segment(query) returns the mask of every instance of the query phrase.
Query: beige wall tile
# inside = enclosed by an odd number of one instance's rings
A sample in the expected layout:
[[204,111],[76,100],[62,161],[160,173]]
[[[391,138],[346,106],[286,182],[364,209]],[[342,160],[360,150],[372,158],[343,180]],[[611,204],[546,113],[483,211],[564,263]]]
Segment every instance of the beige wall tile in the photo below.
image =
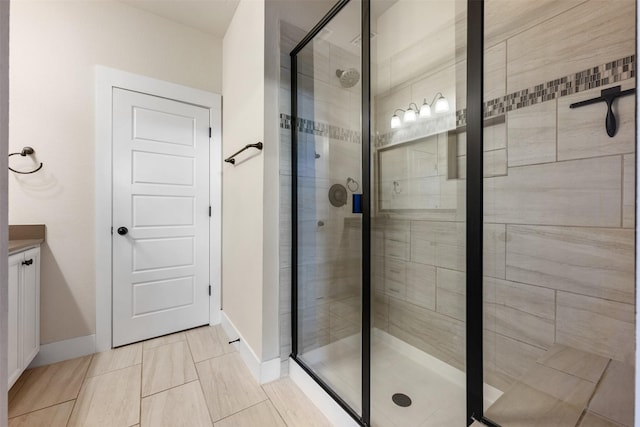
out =
[[490,285],[494,287],[495,291],[495,304],[510,307],[516,310],[525,312],[543,319],[555,320],[555,292],[551,289],[503,280],[493,278],[485,277],[485,285]]
[[9,417],[13,417],[60,403],[71,400],[77,397],[91,360],[91,355],[79,358],[73,359],[28,370],[29,375],[23,385],[9,401]]
[[[569,108],[570,104],[600,96],[601,90],[608,87],[620,85],[620,83],[614,84],[564,97],[558,98],[558,160],[563,160],[611,155],[616,154],[631,153],[635,152],[635,96],[630,96],[619,98],[615,101],[614,108],[618,128],[616,135],[612,138],[607,135],[605,127],[605,120],[607,108],[605,103],[595,104],[574,109]],[[634,87],[633,80],[622,83],[622,90]]]
[[385,230],[384,249],[384,255],[387,257],[396,258],[404,260],[409,260],[409,235],[408,231]]
[[411,262],[407,263],[407,277],[406,296],[408,301],[428,309],[435,310],[436,294],[436,268],[428,265]]
[[575,348],[628,363],[634,363],[634,305],[626,304],[558,291],[557,296],[557,310],[556,341]]
[[630,303],[634,302],[634,236],[632,230],[564,227],[545,227],[508,225],[507,230],[507,279],[601,298]]
[[290,378],[284,378],[283,379],[266,384],[262,386],[267,395],[287,424],[293,426],[302,425],[310,427],[330,427],[331,425],[324,416],[297,386]]
[[464,323],[450,317],[404,302],[391,298],[390,303],[390,321],[389,332],[393,335],[422,350],[438,358],[459,368],[464,367],[465,355],[464,350],[465,332]]
[[621,219],[621,157],[616,156],[594,159],[589,159],[510,168],[508,176],[484,179],[484,204],[485,222],[498,223],[512,223],[613,227],[619,227]]
[[219,356],[225,353],[225,349],[228,345],[220,339],[217,329],[212,326],[205,326],[199,328],[190,330],[186,332],[186,336],[193,359],[194,362],[199,362],[206,359]]
[[623,218],[623,228],[633,228],[635,225],[635,202],[636,198],[635,179],[635,155],[631,154],[623,156],[623,206],[622,210]]
[[507,174],[507,149],[498,149],[500,150],[488,151],[484,152],[483,161],[484,166],[483,170],[483,174],[484,178],[498,176],[502,176]]
[[635,370],[632,366],[616,361],[611,361],[604,374],[596,392],[593,397],[589,405],[590,411],[628,427],[634,426],[634,386]]
[[437,268],[437,310],[438,312],[452,317],[461,321],[465,321],[465,313],[466,303],[465,299],[466,279],[466,274],[462,272],[440,268]]
[[388,330],[389,320],[389,298],[382,293],[378,292],[374,292],[372,299],[372,305],[373,327],[386,331]]
[[507,113],[508,137],[508,166],[511,167],[552,162],[556,161],[556,101],[549,101],[512,111]]
[[[507,50],[507,93],[517,90],[529,88],[535,85],[633,54],[635,50],[635,34],[629,30],[635,26],[635,2],[631,0],[621,0],[616,2],[616,7],[607,7],[608,2],[600,0],[591,0],[540,24],[509,39]],[[589,28],[589,37],[585,38],[584,28]],[[557,60],[557,58],[571,58],[571,60]],[[515,16],[521,15],[516,12]]]
[[144,398],[141,405],[141,418],[140,423],[141,427],[171,427],[181,425],[199,427],[211,427],[213,424],[211,420],[199,381],[193,381],[193,382],[164,391]]
[[495,363],[497,372],[515,380],[520,379],[536,362],[546,351],[540,348],[497,334],[495,338],[496,343],[495,346],[496,350]]
[[87,375],[87,377],[90,377],[142,363],[142,343],[137,343],[95,354],[92,359]]
[[24,415],[9,419],[8,424],[9,427],[35,427],[39,426],[56,427],[66,427],[72,410],[74,406],[75,401],[69,401],[64,403],[33,412]]
[[492,290],[494,300],[485,300],[486,307],[485,316],[487,320],[485,327],[494,330],[498,333],[537,347],[548,348],[553,344],[555,332],[554,314],[555,308],[555,294],[552,290],[485,277],[484,283],[486,287]]
[[425,221],[411,221],[411,261],[426,264],[462,271],[465,269],[465,223]]
[[222,420],[215,422],[214,427],[253,427],[257,426],[266,427],[286,427],[286,425],[270,401],[266,401],[250,407]]
[[197,376],[192,358],[187,342],[181,341],[143,351],[142,390],[142,396],[146,396],[161,391],[195,380]]
[[538,361],[538,363],[592,382],[597,384],[609,362],[609,359],[601,356],[579,350],[560,344],[554,344]]
[[500,124],[495,124],[483,127],[483,149],[485,152],[485,156],[487,156],[486,152],[504,149],[508,148],[507,147],[507,123],[498,123]]
[[139,423],[141,379],[141,365],[136,365],[131,367],[88,378],[83,385],[69,421],[69,426],[130,426]]
[[234,353],[201,362],[196,365],[198,373],[212,420],[215,422],[267,399],[267,397],[251,375],[238,353]]
[[506,239],[506,225],[502,224],[489,224],[485,223],[483,226],[483,275],[498,278],[505,278],[505,261]]
[[[550,0],[526,1],[515,2],[511,0],[487,0],[485,7],[485,46],[490,46],[514,36],[526,29],[534,27],[542,22],[576,6],[577,4],[584,3],[585,0],[562,0],[564,1]],[[504,18],[509,16],[509,20]]]
[[504,42],[485,49],[484,60],[484,100],[487,101],[506,95],[506,61],[507,43]]

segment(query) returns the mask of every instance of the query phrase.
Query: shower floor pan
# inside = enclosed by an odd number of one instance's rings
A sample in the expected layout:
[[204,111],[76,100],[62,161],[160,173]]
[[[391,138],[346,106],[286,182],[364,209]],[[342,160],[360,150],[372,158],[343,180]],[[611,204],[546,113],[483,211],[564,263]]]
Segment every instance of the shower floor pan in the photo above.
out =
[[[465,376],[463,372],[427,354],[383,331],[374,328],[372,335],[371,370],[371,401],[372,427],[423,427],[462,426],[466,425],[466,409]],[[359,411],[361,398],[360,391],[360,335],[358,334],[340,340],[304,354],[302,358],[309,366],[332,386],[344,400]],[[485,386],[486,407],[492,404],[502,393],[491,386]],[[410,406],[401,406],[393,402],[393,396],[398,393],[406,395],[411,401]]]

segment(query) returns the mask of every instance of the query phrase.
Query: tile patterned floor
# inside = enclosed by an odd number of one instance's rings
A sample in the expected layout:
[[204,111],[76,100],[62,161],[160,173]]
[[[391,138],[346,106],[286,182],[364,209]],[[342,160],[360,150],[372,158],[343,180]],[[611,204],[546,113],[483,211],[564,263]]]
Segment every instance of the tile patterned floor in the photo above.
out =
[[228,339],[220,326],[207,326],[100,353],[28,370],[19,379],[9,392],[9,427],[56,427],[75,426],[98,427],[180,427],[331,427],[329,422],[290,379],[284,379],[261,386],[253,378],[233,347],[227,344]]

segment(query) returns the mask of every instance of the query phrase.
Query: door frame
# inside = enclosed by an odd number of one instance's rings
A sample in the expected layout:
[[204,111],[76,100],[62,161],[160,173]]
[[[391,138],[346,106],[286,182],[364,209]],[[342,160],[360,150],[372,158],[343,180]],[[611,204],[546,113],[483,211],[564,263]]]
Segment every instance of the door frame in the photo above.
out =
[[209,231],[210,252],[209,261],[209,274],[211,289],[209,323],[214,324],[220,323],[221,298],[221,221],[222,181],[221,122],[221,95],[102,66],[95,66],[95,201],[96,317],[96,352],[104,351],[112,348],[112,180],[112,131],[113,87],[183,102],[209,109],[212,132],[210,139],[210,188],[209,201],[212,208]]

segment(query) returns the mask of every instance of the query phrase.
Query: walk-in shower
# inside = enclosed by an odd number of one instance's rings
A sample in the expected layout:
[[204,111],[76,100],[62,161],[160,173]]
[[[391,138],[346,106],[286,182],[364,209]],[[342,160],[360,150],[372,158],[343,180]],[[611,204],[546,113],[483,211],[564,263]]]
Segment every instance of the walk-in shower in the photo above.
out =
[[[280,27],[283,52],[283,90],[291,90],[291,105],[283,101],[281,124],[283,147],[291,146],[291,169],[282,168],[282,191],[291,194],[291,204],[282,209],[286,234],[281,251],[292,259],[281,268],[282,295],[292,296],[280,323],[292,341],[282,349],[360,424],[381,427],[457,427],[477,421],[497,426],[633,426],[635,275],[635,95],[611,99],[617,131],[608,133],[607,105],[601,102],[570,109],[577,103],[635,89],[635,2],[631,0],[431,0],[341,0],[314,29],[300,29],[284,21]],[[432,100],[428,113],[420,107]]]

